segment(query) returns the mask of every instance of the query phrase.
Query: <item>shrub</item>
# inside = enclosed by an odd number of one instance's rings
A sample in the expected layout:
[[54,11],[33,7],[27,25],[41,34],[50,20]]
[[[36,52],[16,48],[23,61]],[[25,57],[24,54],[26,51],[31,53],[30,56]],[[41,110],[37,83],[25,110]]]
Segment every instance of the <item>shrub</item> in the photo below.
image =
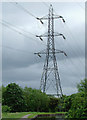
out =
[[2,112],[10,112],[11,110],[11,108],[6,105],[5,105],[3,106],[2,107]]
[[9,106],[11,108],[11,112],[24,112],[25,110],[25,104],[23,94],[23,92],[19,85],[18,85],[14,83],[12,83],[8,84],[8,86],[6,88],[5,92],[3,94],[3,103],[1,104]]

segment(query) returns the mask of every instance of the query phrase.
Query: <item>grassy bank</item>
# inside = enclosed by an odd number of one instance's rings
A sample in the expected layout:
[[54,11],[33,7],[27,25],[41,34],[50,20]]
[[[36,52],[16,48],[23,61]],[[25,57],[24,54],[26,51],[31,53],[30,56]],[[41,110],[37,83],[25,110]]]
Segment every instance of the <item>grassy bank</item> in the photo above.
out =
[[49,112],[32,112],[30,116],[27,118],[33,118],[38,115],[43,114],[41,115],[48,114],[65,114],[67,112],[53,112],[55,113]]
[[57,112],[53,113],[49,112],[18,112],[14,113],[2,113],[2,118],[21,118],[26,115],[29,114],[31,115],[27,118],[32,118],[36,116],[36,115],[45,114],[65,114],[65,112]]
[[26,115],[31,113],[27,112],[17,112],[15,113],[2,113],[2,118],[21,118]]

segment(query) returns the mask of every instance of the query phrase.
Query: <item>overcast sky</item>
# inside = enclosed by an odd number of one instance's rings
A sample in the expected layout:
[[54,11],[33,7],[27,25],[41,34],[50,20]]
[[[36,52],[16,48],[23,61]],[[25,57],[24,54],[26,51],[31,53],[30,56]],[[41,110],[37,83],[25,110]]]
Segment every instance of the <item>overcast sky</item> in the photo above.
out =
[[[42,74],[45,57],[43,54],[41,58],[40,58],[36,55],[34,55],[34,52],[38,52],[44,49],[46,49],[46,45],[47,39],[45,38],[43,42],[38,38],[35,37],[35,35],[39,35],[43,34],[47,32],[47,21],[44,21],[44,25],[41,24],[34,16],[38,17],[42,17],[48,14],[50,3],[38,2],[23,2],[16,4],[15,2],[11,3],[5,3],[7,2],[3,3],[2,4],[2,17],[3,21],[2,32],[2,40],[3,44],[2,53],[3,53],[2,58],[2,68],[3,66],[2,81],[3,85],[7,86],[6,85],[12,82],[15,82],[21,86],[24,87],[26,86],[39,89],[41,76]],[[80,80],[81,80],[85,78],[85,7],[85,3],[65,2],[67,3],[61,2],[56,2],[52,3],[54,10],[55,15],[59,15],[63,16],[66,22],[65,24],[59,19],[55,20],[55,32],[62,33],[66,36],[66,40],[62,39],[62,37],[55,37],[55,45],[56,49],[63,50],[67,53],[68,57],[66,57],[62,54],[57,54],[57,59],[61,81],[62,91],[63,89],[63,94],[69,95],[77,92],[76,84],[80,82]],[[25,11],[24,10],[24,9],[19,6],[21,5],[29,11],[29,13]],[[54,91],[49,89],[47,93]]]

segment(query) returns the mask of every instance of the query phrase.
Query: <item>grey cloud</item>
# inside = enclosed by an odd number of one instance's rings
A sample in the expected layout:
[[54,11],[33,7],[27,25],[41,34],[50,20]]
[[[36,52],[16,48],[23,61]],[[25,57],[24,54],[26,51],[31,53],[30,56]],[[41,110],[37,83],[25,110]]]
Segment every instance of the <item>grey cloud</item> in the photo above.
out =
[[[68,58],[61,54],[58,54],[57,56],[59,71],[61,79],[61,82],[64,94],[68,94],[67,95],[72,93],[77,92],[76,85],[76,84],[80,82],[80,80],[84,78],[85,70],[84,72],[85,67],[84,63],[85,55],[85,46],[84,25],[84,13],[80,8],[79,6],[74,3],[53,3],[53,6],[55,10],[58,14],[63,16],[66,20],[66,25],[62,24],[61,20],[56,20],[55,25],[55,31],[61,33],[63,33],[66,37],[66,41],[65,41],[60,37],[56,37],[55,39],[55,43],[56,49],[58,49],[62,50],[66,52],[68,56]],[[15,82],[23,87],[27,85],[28,86],[34,88],[39,88],[41,75],[43,70],[43,66],[45,57],[43,54],[41,58],[37,57],[39,56],[34,55],[34,52],[38,52],[44,50],[42,49],[46,49],[46,43],[47,39],[44,39],[44,42],[40,41],[39,38],[35,38],[35,36],[31,34],[26,32],[27,33],[22,32],[28,36],[29,36],[29,38],[25,37],[22,35],[14,31],[9,29],[10,28],[3,27],[3,48],[2,52],[3,54],[2,58],[3,76],[2,75],[3,80],[3,84],[6,85],[11,82]],[[21,28],[30,32],[36,35],[37,34],[38,35],[42,34],[47,31],[46,28],[47,23],[44,20],[44,25],[40,25],[40,22],[39,22],[33,17],[29,15],[25,12],[10,3],[3,3],[3,9],[2,13],[3,15],[3,19],[14,25],[15,25],[21,29]],[[44,4],[42,8],[42,3],[21,3],[22,5],[35,15],[41,17],[48,13],[48,9]],[[51,89],[47,92],[53,92]]]

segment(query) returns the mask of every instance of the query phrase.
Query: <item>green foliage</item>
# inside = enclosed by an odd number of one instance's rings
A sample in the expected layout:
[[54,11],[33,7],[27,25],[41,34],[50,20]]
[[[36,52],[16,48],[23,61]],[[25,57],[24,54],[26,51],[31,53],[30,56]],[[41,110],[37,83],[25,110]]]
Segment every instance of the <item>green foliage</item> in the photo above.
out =
[[77,85],[78,91],[79,93],[71,95],[71,107],[68,112],[67,117],[68,118],[87,118],[87,101],[86,96],[87,98],[86,94],[87,96],[87,89],[86,91],[87,87],[86,84],[87,86],[87,79],[84,79],[84,80],[80,82],[81,83]]
[[26,87],[24,89],[20,88],[17,84],[13,83],[10,84],[6,87],[2,86],[2,103],[3,105],[7,105],[8,107],[4,106],[3,108],[3,112],[6,111],[6,112],[10,112],[8,106],[9,108],[10,106],[11,112],[24,112],[22,111],[31,112],[54,112],[61,111],[68,112],[67,114],[67,118],[83,118],[87,117],[87,79],[84,79],[82,82],[77,85],[78,91],[78,93],[70,95],[70,96],[63,95],[63,97],[61,98],[57,98],[50,96],[48,96],[44,93],[43,93],[39,90]]
[[56,107],[56,111],[67,112],[68,112],[71,107],[71,96],[68,96],[64,95],[60,98],[58,98],[58,105]]
[[57,111],[58,107],[57,109],[58,102],[58,98],[52,97],[50,97],[49,106],[49,108],[50,112],[54,112]]
[[77,83],[78,92],[85,92],[83,93],[87,92],[87,79],[83,79],[85,80],[81,80],[81,81],[78,85]]
[[68,111],[71,107],[71,96],[66,96],[62,98],[64,99],[63,107],[63,111],[69,112]]
[[84,97],[80,96],[82,95],[78,93],[76,95],[75,94],[73,98],[72,96],[72,102],[71,107],[68,113],[68,117],[71,118],[81,118],[83,116],[84,110],[83,112],[84,106]]
[[11,108],[6,105],[5,105],[3,106],[2,107],[2,111],[3,113],[6,112],[4,113],[9,112],[11,111]]
[[3,103],[1,104],[9,106],[10,107],[12,112],[20,112],[25,110],[24,101],[22,89],[17,85],[14,83],[9,84],[6,88],[4,92],[3,90]]
[[5,101],[3,96],[5,91],[6,91],[6,86],[5,88],[2,84],[2,105],[3,103],[3,106]]
[[2,88],[0,86],[0,104],[2,101]]
[[26,87],[25,87],[23,91],[26,104],[26,110],[29,111],[48,111],[48,109],[49,99],[47,95],[43,93],[39,90],[34,89]]

